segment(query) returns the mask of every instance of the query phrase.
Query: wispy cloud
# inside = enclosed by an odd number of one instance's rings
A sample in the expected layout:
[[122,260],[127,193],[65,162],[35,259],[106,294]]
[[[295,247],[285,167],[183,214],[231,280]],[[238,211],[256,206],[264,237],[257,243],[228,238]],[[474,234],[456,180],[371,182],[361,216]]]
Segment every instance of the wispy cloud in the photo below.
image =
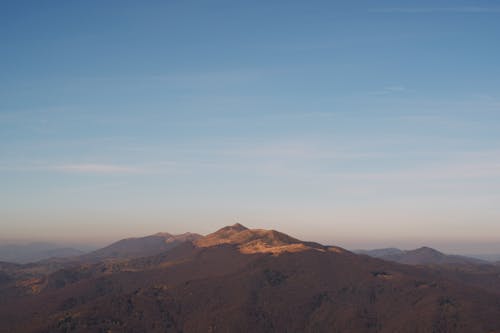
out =
[[159,73],[155,75],[141,76],[131,76],[125,77],[121,76],[101,77],[82,77],[78,79],[85,82],[98,82],[105,83],[120,82],[121,84],[154,83],[161,83],[173,86],[198,88],[201,87],[208,87],[232,85],[253,82],[282,73],[288,69],[264,68],[235,68],[230,70],[208,71],[202,71],[194,72],[190,71],[166,73]]
[[54,163],[43,161],[20,161],[8,163],[0,161],[0,171],[15,172],[51,172],[77,174],[106,174],[110,175],[117,174],[143,174],[141,175],[151,174],[182,173],[186,166],[175,161],[156,161],[148,163],[136,164],[131,163],[129,164],[91,163]]
[[388,8],[372,9],[371,12],[388,13],[445,13],[500,13],[500,7],[493,7],[471,6],[458,6],[456,7],[392,7]]
[[384,95],[388,95],[392,94],[405,92],[409,90],[404,87],[405,86],[396,85],[392,85],[394,86],[386,86],[379,90],[371,92],[370,94],[373,95],[379,95],[377,96]]
[[427,166],[423,165],[409,169],[402,169],[391,171],[375,172],[365,173],[367,172],[340,173],[342,172],[330,174],[335,178],[353,179],[367,181],[381,181],[385,182],[390,181],[404,182],[404,181],[413,183],[417,182],[432,181],[461,181],[485,179],[496,179],[500,178],[500,161],[496,160],[490,161],[478,161],[472,162],[463,160],[463,161],[446,162]]
[[105,174],[119,174],[138,173],[142,170],[136,167],[119,165],[103,164],[67,164],[51,167],[52,170],[65,172],[72,173],[82,173]]
[[283,143],[272,143],[264,145],[256,145],[216,151],[216,153],[222,156],[231,156],[252,159],[259,158],[268,159],[266,158],[281,159],[310,160],[310,161],[323,159],[340,160],[354,160],[386,157],[387,153],[376,152],[345,150],[328,148],[317,144],[309,144],[297,142],[285,142]]

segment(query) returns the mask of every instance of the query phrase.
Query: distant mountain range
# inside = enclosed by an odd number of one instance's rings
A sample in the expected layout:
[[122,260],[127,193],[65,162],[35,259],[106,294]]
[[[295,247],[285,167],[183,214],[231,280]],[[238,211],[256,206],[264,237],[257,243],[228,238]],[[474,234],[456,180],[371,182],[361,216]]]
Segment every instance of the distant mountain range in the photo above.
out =
[[418,265],[441,265],[460,264],[464,265],[469,264],[488,264],[489,262],[479,259],[465,256],[445,254],[430,247],[422,247],[412,250],[402,250],[395,248],[386,248],[370,250],[357,250],[356,253],[363,254],[373,257],[396,262],[405,264]]
[[69,247],[61,247],[60,245],[49,243],[45,243],[37,242],[39,243],[19,244],[6,244],[0,245],[0,261],[3,261],[17,263],[24,263],[35,262],[46,259],[68,257],[81,255],[85,253],[85,251]]
[[98,261],[103,260],[128,259],[154,255],[168,250],[185,241],[194,241],[202,236],[192,233],[187,233],[179,235],[172,235],[168,233],[158,233],[150,236],[123,239],[101,249],[90,251],[85,251],[69,247],[61,247],[56,244],[42,242],[25,244],[8,244],[0,245],[0,261],[22,264],[31,263],[35,263],[41,261],[62,262]]
[[466,265],[450,263],[444,254],[428,248],[413,251],[379,250],[377,254],[383,256],[407,256],[409,265],[356,254],[338,247],[303,241],[274,230],[250,229],[235,223],[206,236],[188,233],[182,235],[158,234],[146,237],[122,240],[103,249],[67,260],[52,260],[26,265],[0,263],[0,332],[261,332],[500,332],[500,267],[467,261]]

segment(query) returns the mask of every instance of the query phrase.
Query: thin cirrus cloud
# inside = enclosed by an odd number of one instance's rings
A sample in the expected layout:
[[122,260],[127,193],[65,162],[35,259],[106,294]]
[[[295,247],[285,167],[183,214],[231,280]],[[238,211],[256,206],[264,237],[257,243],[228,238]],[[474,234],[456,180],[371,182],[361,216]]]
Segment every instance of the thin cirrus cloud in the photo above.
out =
[[138,173],[142,171],[140,168],[128,166],[119,165],[103,164],[67,164],[53,167],[52,170],[56,171],[72,173],[80,173],[103,174],[123,174]]
[[432,166],[422,166],[409,169],[403,169],[390,172],[368,173],[363,172],[355,173],[332,173],[332,176],[348,179],[352,179],[370,181],[408,181],[413,182],[417,181],[446,180],[462,181],[484,179],[489,179],[491,180],[500,178],[500,161],[485,162],[481,161],[477,162],[469,162],[463,161],[452,163],[444,163]]
[[500,13],[500,7],[492,7],[470,6],[463,6],[461,7],[396,7],[375,9],[371,10],[372,12],[387,13],[444,13]]
[[182,172],[179,165],[176,161],[158,161],[158,162],[146,164],[136,165],[110,164],[88,163],[66,164],[44,167],[38,167],[34,169],[41,169],[58,172],[70,173],[93,174],[105,174],[109,175],[130,174],[160,174],[177,172],[176,173]]
[[371,92],[370,95],[387,95],[391,94],[400,93],[408,91],[404,86],[388,86],[384,87],[380,90]]

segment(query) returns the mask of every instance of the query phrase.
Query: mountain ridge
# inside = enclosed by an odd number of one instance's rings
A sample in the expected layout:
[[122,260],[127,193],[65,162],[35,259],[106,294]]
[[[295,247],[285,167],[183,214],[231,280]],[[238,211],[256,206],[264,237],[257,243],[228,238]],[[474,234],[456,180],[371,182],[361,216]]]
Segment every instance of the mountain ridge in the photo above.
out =
[[93,261],[107,259],[128,259],[155,255],[168,250],[184,242],[195,240],[203,236],[197,234],[188,232],[181,234],[175,235],[163,232],[160,232],[152,235],[140,237],[133,237],[120,240],[100,249],[94,251],[80,257],[79,260],[89,260]]
[[460,265],[479,264],[490,264],[492,263],[479,259],[460,255],[446,254],[428,246],[424,246],[411,250],[402,250],[395,248],[386,248],[370,250],[357,250],[356,253],[395,262],[413,265],[441,265],[456,264]]
[[[23,265],[2,264],[0,271],[0,332],[38,333],[135,332],[297,332],[358,332],[362,333],[419,332],[500,332],[500,280],[500,269],[490,265],[486,271],[471,271],[464,275],[460,272],[432,267],[405,265],[353,253],[337,247],[302,241],[276,230],[248,229],[240,224],[222,228],[210,234],[191,240],[187,237],[180,243],[154,255],[76,263],[45,273],[41,271],[23,272]],[[163,232],[159,238],[173,236]]]
[[21,264],[25,264],[53,258],[72,257],[82,255],[88,252],[69,246],[65,246],[57,244],[42,242],[32,242],[34,243],[22,244],[0,244],[0,261],[16,263]]

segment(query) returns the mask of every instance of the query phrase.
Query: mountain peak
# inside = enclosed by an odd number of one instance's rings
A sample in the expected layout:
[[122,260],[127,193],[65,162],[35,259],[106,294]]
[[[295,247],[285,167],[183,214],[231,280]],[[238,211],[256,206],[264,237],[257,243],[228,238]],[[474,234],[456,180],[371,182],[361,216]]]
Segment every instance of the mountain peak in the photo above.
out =
[[228,226],[226,226],[212,233],[205,237],[205,238],[209,236],[214,237],[221,239],[230,237],[235,234],[245,231],[249,229],[242,225],[238,223]]
[[248,230],[248,228],[239,223],[237,223],[233,224],[232,226],[230,226],[232,229],[244,231],[242,230]]
[[421,247],[414,250],[407,251],[407,253],[423,254],[439,256],[443,256],[445,255],[441,252],[437,250],[430,247],[424,246]]

